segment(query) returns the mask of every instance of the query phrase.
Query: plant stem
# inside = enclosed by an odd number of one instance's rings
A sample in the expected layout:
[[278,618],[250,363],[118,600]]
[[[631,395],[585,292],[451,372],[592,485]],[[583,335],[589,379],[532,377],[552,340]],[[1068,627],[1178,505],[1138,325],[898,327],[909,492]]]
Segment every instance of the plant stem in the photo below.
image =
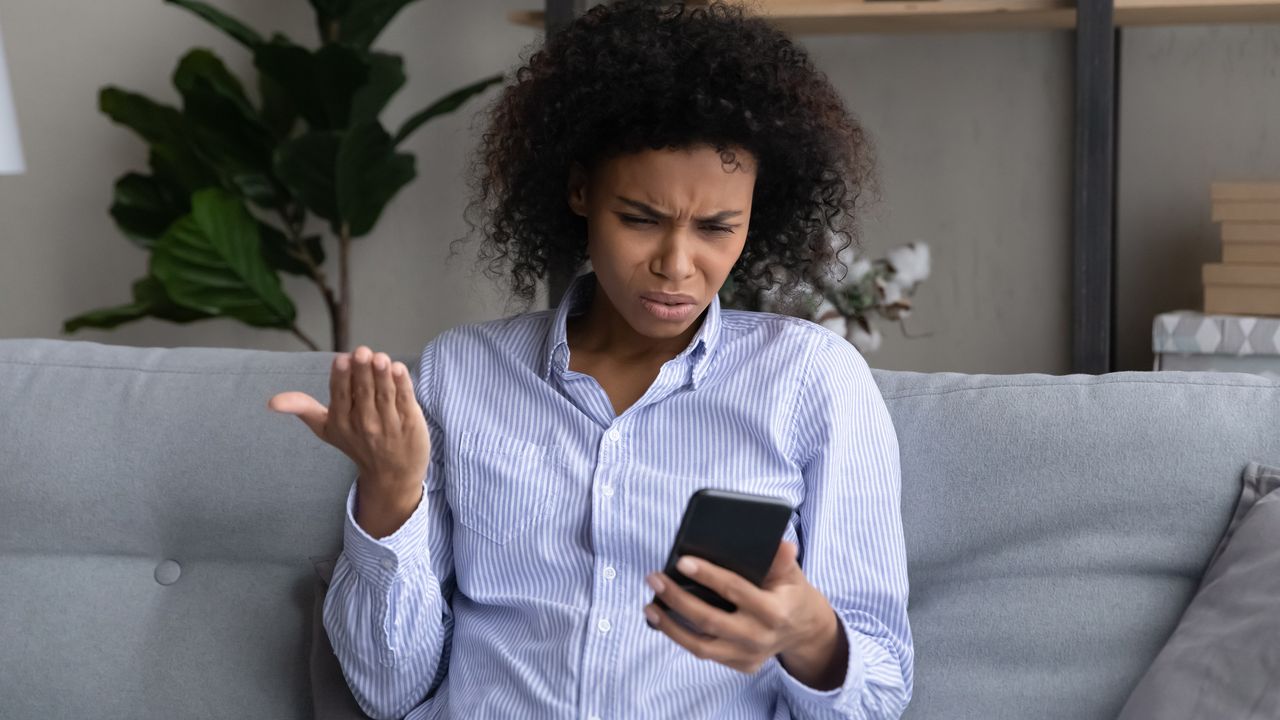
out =
[[313,351],[318,351],[318,345],[302,332],[300,328],[295,323],[290,329],[292,333],[296,336]]
[[[292,218],[282,207],[278,212],[289,233],[289,241],[288,252],[307,266],[310,278],[316,283],[320,290],[330,316],[332,326],[338,310],[338,301],[334,296],[332,289],[327,285],[326,276],[322,269],[318,266],[303,242],[303,223],[301,219]],[[318,350],[318,346],[308,338],[296,332],[299,337],[314,350]]]
[[333,332],[335,352],[347,352],[348,342],[348,323],[350,307],[349,264],[348,259],[351,240],[349,223],[343,222],[340,227],[339,239],[339,297],[337,310],[335,314]]

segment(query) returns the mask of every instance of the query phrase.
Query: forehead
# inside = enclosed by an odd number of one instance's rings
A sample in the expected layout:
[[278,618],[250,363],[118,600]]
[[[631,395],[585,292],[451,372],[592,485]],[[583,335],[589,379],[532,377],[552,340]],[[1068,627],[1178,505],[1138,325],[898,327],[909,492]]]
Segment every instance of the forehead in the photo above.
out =
[[612,157],[603,163],[595,180],[610,197],[620,194],[636,200],[668,206],[683,206],[687,204],[704,204],[743,203],[750,198],[756,177],[756,161],[747,150],[734,149],[732,158],[723,156],[710,146],[697,146],[689,149],[651,149]]

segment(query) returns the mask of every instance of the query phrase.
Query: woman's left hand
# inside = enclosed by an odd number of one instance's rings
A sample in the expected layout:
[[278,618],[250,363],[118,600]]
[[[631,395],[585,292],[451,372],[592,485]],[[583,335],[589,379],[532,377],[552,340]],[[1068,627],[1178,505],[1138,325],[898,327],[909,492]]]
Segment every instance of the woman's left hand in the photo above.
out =
[[848,651],[843,631],[831,605],[820,591],[808,582],[797,562],[797,545],[782,541],[761,588],[733,572],[702,559],[685,556],[676,564],[680,572],[737,606],[737,611],[730,613],[713,606],[677,586],[664,572],[653,572],[646,579],[658,597],[702,632],[689,631],[652,602],[644,607],[649,623],[699,658],[712,660],[750,675],[776,654],[784,665],[797,679],[843,677]]

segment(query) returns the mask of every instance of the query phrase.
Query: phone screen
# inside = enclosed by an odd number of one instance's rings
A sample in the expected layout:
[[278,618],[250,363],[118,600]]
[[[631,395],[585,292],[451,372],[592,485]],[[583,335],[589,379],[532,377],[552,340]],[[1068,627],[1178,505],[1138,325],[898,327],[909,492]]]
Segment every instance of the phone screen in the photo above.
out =
[[[681,587],[705,602],[728,612],[736,611],[736,607],[713,591],[685,576],[676,569],[675,563],[682,555],[692,555],[729,570],[760,586],[768,572],[784,534],[793,509],[785,500],[777,497],[706,488],[694,492],[688,503],[664,570],[665,574]],[[693,624],[656,597],[653,602],[690,631],[699,632]]]

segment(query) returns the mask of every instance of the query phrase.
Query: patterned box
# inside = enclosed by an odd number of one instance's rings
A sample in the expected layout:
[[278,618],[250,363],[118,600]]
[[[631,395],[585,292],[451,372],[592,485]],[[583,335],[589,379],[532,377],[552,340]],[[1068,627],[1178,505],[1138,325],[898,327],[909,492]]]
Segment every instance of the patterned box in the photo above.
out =
[[1205,314],[1190,309],[1158,314],[1153,323],[1154,370],[1209,370],[1252,373],[1280,379],[1280,318],[1237,315]]

